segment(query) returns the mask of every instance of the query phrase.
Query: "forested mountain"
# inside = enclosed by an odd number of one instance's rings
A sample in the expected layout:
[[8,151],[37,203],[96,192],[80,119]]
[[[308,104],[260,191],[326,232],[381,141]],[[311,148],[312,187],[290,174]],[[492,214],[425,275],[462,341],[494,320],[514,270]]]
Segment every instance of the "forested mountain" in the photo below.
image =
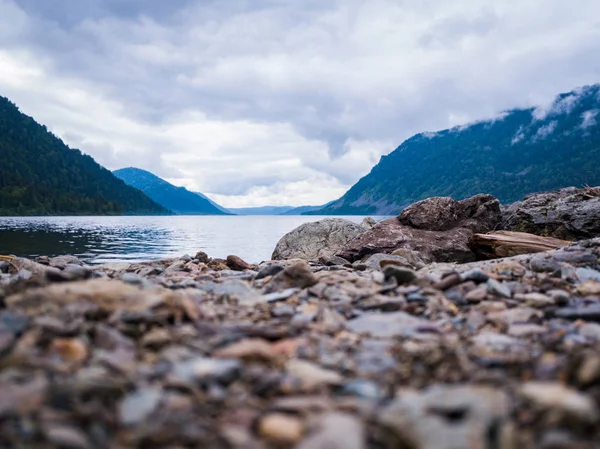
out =
[[127,184],[140,190],[150,197],[154,201],[177,214],[184,215],[230,215],[219,206],[213,203],[207,198],[200,194],[192,192],[183,187],[178,187],[171,184],[150,172],[136,168],[131,167],[113,171],[114,175],[121,179]]
[[242,215],[279,215],[283,214],[294,208],[291,206],[259,206],[257,207],[235,208],[229,208],[228,210],[235,214]]
[[4,97],[0,97],[0,215],[84,215],[107,214],[165,214],[170,212],[157,204],[137,189],[128,186],[88,156],[75,149],[71,149],[36,121],[20,112],[17,106]]
[[309,212],[317,211],[322,209],[332,203],[327,203],[327,204],[319,206],[303,206],[295,207],[289,210],[279,214],[280,215],[303,215]]
[[514,109],[495,119],[433,133],[421,133],[407,140],[389,155],[383,157],[370,173],[357,182],[343,197],[322,209],[308,214],[396,214],[406,205],[431,196],[451,196],[459,200],[478,193],[490,193],[506,203],[518,200],[528,193],[557,189],[565,186],[600,185],[600,84],[559,95],[548,109]]

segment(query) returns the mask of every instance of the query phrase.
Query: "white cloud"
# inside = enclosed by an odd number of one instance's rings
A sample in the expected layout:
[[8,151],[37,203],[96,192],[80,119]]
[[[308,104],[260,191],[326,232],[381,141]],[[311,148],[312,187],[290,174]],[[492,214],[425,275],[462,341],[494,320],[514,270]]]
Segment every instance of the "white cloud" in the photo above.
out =
[[533,140],[537,140],[544,139],[551,135],[555,130],[557,125],[557,121],[552,121],[549,123],[539,128],[533,138]]
[[525,135],[523,130],[521,126],[511,141],[511,145],[515,145],[517,143],[521,141],[525,138]]
[[596,109],[592,110],[590,110],[583,113],[582,115],[582,119],[581,128],[585,130],[586,129],[592,126],[596,125],[596,117],[600,111]]
[[[442,129],[492,117],[511,107],[536,105],[576,86],[598,82],[600,41],[600,4],[594,0],[579,0],[576,8],[560,0],[422,1],[375,0],[237,1],[220,2],[193,0],[132,2],[55,0],[48,9],[33,0],[0,0],[0,91],[71,144],[111,168],[139,166],[188,187],[207,193],[227,206],[324,203],[339,196],[370,169],[384,154],[418,131]],[[538,115],[568,111],[570,98],[538,110]]]

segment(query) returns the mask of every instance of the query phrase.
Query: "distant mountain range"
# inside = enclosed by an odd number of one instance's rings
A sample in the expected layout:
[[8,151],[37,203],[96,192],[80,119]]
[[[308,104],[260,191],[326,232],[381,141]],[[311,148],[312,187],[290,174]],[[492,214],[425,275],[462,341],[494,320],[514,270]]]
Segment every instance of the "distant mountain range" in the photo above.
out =
[[259,207],[235,208],[227,208],[231,212],[240,215],[278,215],[283,214],[293,209],[293,206],[261,206]]
[[383,156],[378,164],[339,199],[322,209],[307,214],[339,214],[394,215],[411,203],[432,196],[448,196],[461,199],[480,193],[490,193],[505,203],[513,202],[532,192],[552,190],[567,186],[600,185],[600,84],[559,95],[551,106],[545,110],[532,108],[511,110],[493,120],[483,121],[434,133],[420,133],[408,139],[389,155]]
[[168,210],[150,199],[140,191],[127,185],[97,163],[89,156],[83,154],[78,150],[69,148],[63,141],[48,131],[46,127],[39,124],[32,118],[20,112],[17,106],[4,97],[0,97],[0,215],[94,215],[117,214],[169,214]]
[[329,205],[331,203],[327,203],[327,204],[319,206],[305,206],[295,207],[289,210],[282,213],[279,214],[281,215],[302,215],[311,212],[320,210]]
[[184,215],[299,215],[303,212],[319,209],[324,206],[303,206],[299,207],[287,206],[270,206],[239,208],[224,208],[200,192],[192,192],[183,187],[177,187],[148,171],[132,167],[116,170],[112,173],[129,185],[139,189],[155,201],[177,214]]
[[112,173],[127,184],[140,190],[157,203],[179,215],[231,215],[231,213],[226,211],[203,195],[190,191],[183,187],[178,187],[171,184],[150,172],[137,168],[130,167],[113,171]]
[[298,207],[288,206],[269,206],[238,208],[224,208],[200,192],[193,192],[181,187],[177,187],[150,172],[137,168],[130,167],[113,171],[113,173],[129,185],[139,189],[155,201],[177,214],[186,215],[300,215],[305,212],[316,210],[325,206],[302,206]]
[[44,127],[24,114],[6,98],[0,97],[0,215],[170,214],[219,215],[241,214],[246,215],[394,215],[411,203],[432,196],[450,196],[460,200],[478,193],[490,193],[506,204],[520,199],[528,193],[558,189],[567,186],[600,185],[600,85],[592,85],[559,95],[548,108],[513,109],[492,120],[482,121],[437,132],[420,133],[408,139],[389,155],[383,156],[378,164],[339,199],[324,206],[272,206],[226,209],[202,194],[175,186],[149,172],[136,168],[125,168],[112,173],[78,150],[71,149]]

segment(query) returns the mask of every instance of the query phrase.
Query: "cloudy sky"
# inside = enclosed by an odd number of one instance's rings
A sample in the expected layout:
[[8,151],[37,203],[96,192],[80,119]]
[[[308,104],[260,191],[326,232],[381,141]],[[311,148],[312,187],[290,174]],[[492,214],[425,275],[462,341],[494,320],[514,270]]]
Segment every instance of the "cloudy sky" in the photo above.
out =
[[403,140],[420,131],[433,131],[497,115],[506,108],[546,104],[555,94],[600,81],[600,1],[594,0],[253,0],[0,0],[0,92],[72,146],[79,148],[110,169],[134,166],[147,169],[176,184],[201,191],[227,207],[318,204],[337,198]]

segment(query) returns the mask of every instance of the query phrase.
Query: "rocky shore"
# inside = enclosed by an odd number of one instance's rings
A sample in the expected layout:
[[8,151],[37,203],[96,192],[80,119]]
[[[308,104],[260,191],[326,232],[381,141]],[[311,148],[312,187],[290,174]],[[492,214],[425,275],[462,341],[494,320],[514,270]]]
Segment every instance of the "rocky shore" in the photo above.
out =
[[[599,217],[587,201],[597,202],[593,194],[572,204],[587,211],[574,225],[556,226],[556,239],[578,240],[558,249],[489,260],[473,244],[475,235],[501,228],[507,214],[492,197],[482,195],[459,203],[436,198],[402,213],[398,218],[343,235],[343,223],[326,223],[329,233],[315,233],[308,227],[282,239],[272,260],[254,266],[232,255],[225,260],[213,259],[201,252],[192,257],[143,263],[87,266],[74,257],[28,259],[0,257],[0,448],[156,448],[441,449],[600,448],[600,235],[593,233]],[[526,230],[552,237],[549,226],[532,226]],[[297,258],[295,245],[303,243],[303,260]]]

